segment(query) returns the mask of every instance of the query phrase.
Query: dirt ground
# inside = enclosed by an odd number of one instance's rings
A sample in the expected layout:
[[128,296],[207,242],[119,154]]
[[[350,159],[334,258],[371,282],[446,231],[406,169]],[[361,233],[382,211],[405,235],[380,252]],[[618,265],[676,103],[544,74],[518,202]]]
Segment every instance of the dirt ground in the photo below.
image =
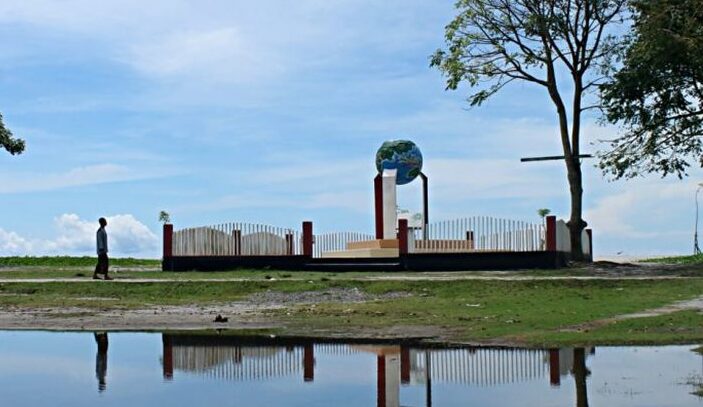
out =
[[[395,292],[379,295],[369,295],[355,288],[349,289],[330,289],[322,291],[296,292],[292,293],[272,292],[257,293],[248,297],[245,301],[225,303],[216,305],[157,306],[143,309],[98,311],[86,308],[8,308],[0,310],[0,329],[17,330],[71,330],[150,331],[225,329],[232,330],[273,329],[286,328],[284,323],[271,320],[266,311],[281,309],[291,306],[323,302],[332,303],[353,303],[407,297],[409,293]],[[437,332],[430,328],[424,329],[415,327],[400,329],[396,327],[390,328],[386,332],[373,331],[375,337],[419,337],[436,336]],[[227,318],[227,322],[214,322],[218,315]],[[307,332],[290,332],[294,334],[303,335]],[[338,333],[337,337],[344,337],[345,333]],[[102,301],[109,300],[105,298],[95,298]],[[348,333],[357,335],[362,332]]]

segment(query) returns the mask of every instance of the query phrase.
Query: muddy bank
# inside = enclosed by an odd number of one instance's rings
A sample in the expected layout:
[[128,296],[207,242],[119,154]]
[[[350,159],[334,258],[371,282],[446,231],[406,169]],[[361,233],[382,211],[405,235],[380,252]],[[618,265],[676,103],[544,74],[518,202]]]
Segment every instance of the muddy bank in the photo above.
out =
[[[442,337],[441,332],[432,327],[410,327],[396,326],[383,329],[348,329],[344,331],[290,329],[281,318],[272,317],[269,311],[284,310],[289,307],[322,303],[355,304],[367,302],[408,297],[410,293],[400,292],[393,292],[380,295],[370,295],[355,288],[343,289],[334,288],[329,290],[288,293],[269,291],[255,294],[242,301],[208,305],[158,306],[136,309],[103,309],[71,307],[63,308],[30,308],[10,307],[0,310],[0,329],[19,330],[153,331],[188,330],[263,330],[284,331],[292,335],[308,335],[329,336],[339,338],[364,336],[382,338],[421,337]],[[97,301],[108,301],[117,299],[102,297],[88,298]],[[214,322],[218,316],[225,318],[226,322]]]

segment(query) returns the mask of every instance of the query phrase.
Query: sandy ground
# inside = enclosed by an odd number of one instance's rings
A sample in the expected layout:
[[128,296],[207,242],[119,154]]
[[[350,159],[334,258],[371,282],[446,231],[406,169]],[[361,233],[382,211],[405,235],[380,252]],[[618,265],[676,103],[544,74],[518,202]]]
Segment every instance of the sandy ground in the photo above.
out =
[[[265,312],[295,305],[314,304],[321,302],[353,303],[405,297],[408,293],[396,292],[375,296],[364,293],[355,288],[291,293],[273,292],[258,293],[248,297],[245,301],[211,305],[159,306],[141,309],[127,310],[111,310],[97,311],[93,308],[7,308],[0,310],[0,329],[17,330],[74,330],[149,331],[223,329],[237,330],[246,329],[267,329],[286,328],[284,323],[273,321]],[[417,328],[402,329],[396,327],[383,331],[374,331],[374,337],[407,337],[432,336],[429,329]],[[213,322],[218,315],[228,318],[227,322]],[[289,332],[293,334],[303,335],[308,332]],[[102,302],[110,298],[93,298]],[[337,332],[336,337],[344,337],[344,333]]]

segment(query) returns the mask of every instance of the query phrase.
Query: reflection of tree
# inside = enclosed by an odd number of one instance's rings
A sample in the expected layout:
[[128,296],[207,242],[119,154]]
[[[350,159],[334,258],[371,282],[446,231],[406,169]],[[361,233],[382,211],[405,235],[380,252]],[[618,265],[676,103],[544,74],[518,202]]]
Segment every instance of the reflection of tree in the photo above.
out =
[[588,407],[587,382],[587,377],[590,373],[586,367],[585,356],[585,352],[584,348],[574,348],[573,353],[574,358],[573,365],[573,373],[575,381],[576,389],[577,407]]
[[107,361],[108,341],[108,336],[106,332],[99,333],[95,332],[94,335],[97,346],[96,363],[96,377],[98,380],[98,387],[100,393],[106,390]]

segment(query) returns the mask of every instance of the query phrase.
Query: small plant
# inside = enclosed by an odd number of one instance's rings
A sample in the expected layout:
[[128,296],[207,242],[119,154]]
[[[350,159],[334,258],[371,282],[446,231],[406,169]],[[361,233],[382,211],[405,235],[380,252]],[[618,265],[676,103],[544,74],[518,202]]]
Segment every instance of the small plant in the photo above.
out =
[[551,214],[551,210],[547,208],[541,208],[537,210],[537,214],[539,215],[543,222],[547,215]]
[[[537,214],[539,215],[542,220],[542,224],[546,229],[546,216],[550,214],[551,210],[547,208],[541,208],[537,210]],[[546,242],[544,238],[540,238],[540,247],[542,250],[546,249]]]
[[165,224],[170,224],[170,214],[167,212],[162,210],[159,214],[159,222],[161,222]]

